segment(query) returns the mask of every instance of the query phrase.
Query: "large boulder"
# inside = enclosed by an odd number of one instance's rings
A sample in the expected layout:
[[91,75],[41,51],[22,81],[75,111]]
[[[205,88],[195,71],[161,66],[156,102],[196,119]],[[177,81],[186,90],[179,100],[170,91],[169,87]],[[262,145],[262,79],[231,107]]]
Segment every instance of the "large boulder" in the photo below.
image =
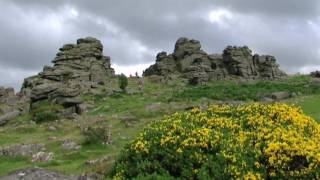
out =
[[291,96],[289,92],[285,91],[281,91],[279,92],[275,92],[271,94],[271,98],[278,101],[279,100],[281,100],[289,98]]
[[10,120],[29,110],[29,105],[27,102],[26,98],[19,93],[15,93],[13,88],[8,88],[0,87],[0,126],[5,124]]
[[98,40],[91,37],[78,39],[76,44],[67,44],[60,48],[59,51],[53,61],[54,65],[52,66],[45,66],[42,71],[38,75],[26,78],[23,84],[21,92],[22,94],[30,99],[31,108],[35,106],[39,101],[45,100],[65,106],[67,108],[74,107],[75,110],[82,102],[80,96],[82,93],[89,92],[92,87],[100,84],[102,85],[108,82],[113,75],[114,77],[114,71],[111,67],[110,59],[111,58],[103,55],[103,44]]
[[4,125],[5,124],[10,120],[20,115],[21,113],[21,111],[15,110],[7,113],[4,113],[6,114],[0,116],[0,126]]
[[182,78],[186,78],[191,84],[201,84],[201,83],[215,80],[234,79],[268,79],[270,80],[283,78],[287,75],[280,70],[275,58],[273,56],[265,55],[252,55],[252,51],[246,46],[241,47],[233,46],[228,46],[223,52],[223,54],[208,54],[201,49],[201,45],[199,41],[185,38],[179,38],[176,42],[174,51],[171,55],[164,52],[159,53],[156,57],[156,63],[152,65],[144,71],[143,76],[151,76],[156,75],[164,77],[165,79],[175,74]]
[[0,103],[5,104],[9,104],[13,105],[17,103],[17,101],[12,101],[12,99],[16,99],[17,97],[14,92],[14,89],[12,88],[8,88],[0,87]]
[[244,46],[245,47],[228,46],[223,52],[223,61],[225,65],[225,67],[229,73],[230,74],[236,76],[240,76],[247,79],[247,78],[256,77],[257,75],[257,70],[254,66],[252,58],[252,52],[248,47]]
[[16,145],[0,148],[0,156],[13,157],[17,157],[22,156],[31,157],[35,154],[41,151],[45,150],[45,148],[44,144],[19,144],[17,145]]

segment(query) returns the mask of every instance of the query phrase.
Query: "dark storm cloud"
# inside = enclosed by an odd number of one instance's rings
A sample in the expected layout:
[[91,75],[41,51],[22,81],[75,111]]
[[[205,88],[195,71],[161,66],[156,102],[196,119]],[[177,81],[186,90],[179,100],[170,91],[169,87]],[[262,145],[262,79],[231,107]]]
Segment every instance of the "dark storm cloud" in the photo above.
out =
[[[178,37],[184,36],[200,40],[205,50],[211,53],[220,53],[226,45],[247,45],[252,48],[254,52],[265,54],[271,54],[276,56],[283,69],[290,72],[307,71],[320,66],[320,12],[318,0],[303,1],[299,0],[274,0],[270,1],[260,0],[176,0],[134,0],[127,0],[123,1],[115,0],[76,0],[30,0],[26,1],[18,0],[1,0],[0,5],[0,68],[6,68],[6,72],[13,71],[21,73],[12,74],[12,77],[39,71],[44,64],[49,64],[60,46],[65,43],[75,42],[77,38],[87,36],[94,36],[100,39],[104,44],[105,54],[111,56],[112,62],[118,66],[128,66],[152,63],[157,52],[163,50],[171,52]],[[15,82],[24,77],[15,77],[11,80]],[[4,84],[5,80],[1,80],[0,84]]]

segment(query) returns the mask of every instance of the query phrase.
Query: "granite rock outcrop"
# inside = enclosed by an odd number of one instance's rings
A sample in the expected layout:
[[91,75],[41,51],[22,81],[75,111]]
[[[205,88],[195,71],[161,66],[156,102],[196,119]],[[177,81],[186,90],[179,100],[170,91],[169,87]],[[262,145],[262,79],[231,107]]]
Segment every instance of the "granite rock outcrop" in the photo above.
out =
[[91,88],[95,88],[100,85],[105,85],[114,74],[114,69],[111,68],[110,57],[103,55],[103,44],[98,40],[91,37],[78,39],[76,44],[66,44],[60,48],[53,61],[54,66],[44,66],[43,71],[37,75],[25,79],[21,91],[22,94],[30,99],[31,109],[35,108],[40,101],[44,100],[64,106],[71,113],[80,113],[79,108],[82,102],[80,95],[86,92],[89,92]]
[[156,63],[152,65],[144,71],[143,76],[150,76],[157,75],[165,78],[174,75],[178,75],[182,78],[186,78],[190,84],[199,84],[209,81],[231,79],[245,79],[249,80],[254,79],[262,79],[269,80],[280,79],[286,76],[284,72],[280,70],[278,65],[274,56],[266,55],[260,55],[256,54],[252,55],[252,51],[246,46],[241,47],[233,46],[229,46],[225,48],[222,54],[208,54],[202,50],[200,42],[196,40],[184,38],[179,38],[176,42],[173,54],[168,54],[165,52],[160,52],[156,57]]

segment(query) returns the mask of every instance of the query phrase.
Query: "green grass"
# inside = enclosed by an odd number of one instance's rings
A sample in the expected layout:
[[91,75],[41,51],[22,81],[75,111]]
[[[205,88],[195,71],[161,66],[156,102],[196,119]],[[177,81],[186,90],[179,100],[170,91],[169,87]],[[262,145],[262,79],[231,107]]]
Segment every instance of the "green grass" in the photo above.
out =
[[245,100],[243,101],[252,100],[260,100],[262,96],[267,96],[274,92],[285,91],[302,95],[320,94],[319,88],[315,86],[309,84],[310,77],[306,76],[298,76],[294,77],[291,77],[287,79],[279,81],[258,81],[246,83],[239,83],[235,81],[220,81],[211,83],[207,85],[201,86],[197,86],[193,87],[191,86],[183,91],[174,95],[173,98],[175,100],[196,100],[203,97],[212,99],[221,100]]
[[320,122],[320,96],[308,96],[310,97],[306,97],[301,100],[297,104],[302,107],[302,108],[306,114],[312,117]]
[[[39,124],[32,123],[30,115],[20,117],[12,121],[4,127],[0,127],[0,147],[16,144],[44,143],[48,152],[53,152],[55,156],[54,160],[48,163],[31,163],[30,159],[18,159],[16,160],[12,158],[0,159],[0,163],[6,165],[1,167],[0,172],[1,175],[7,174],[12,171],[26,167],[31,167],[35,165],[44,168],[54,170],[68,174],[80,174],[84,172],[96,172],[99,167],[92,167],[84,164],[88,160],[93,160],[108,155],[112,156],[110,161],[105,162],[105,167],[104,171],[111,168],[114,160],[116,156],[124,146],[140,132],[150,121],[160,119],[167,113],[173,113],[173,111],[167,110],[163,111],[149,112],[145,107],[153,103],[166,101],[166,97],[173,92],[171,87],[164,87],[160,85],[146,83],[143,94],[133,94],[135,95],[122,94],[119,96],[107,96],[107,90],[102,90],[98,94],[92,95],[85,95],[84,98],[87,102],[93,102],[96,107],[90,111],[87,115],[83,115],[76,123],[70,120],[62,120],[58,122],[46,122]],[[94,124],[102,124],[110,128],[113,142],[111,145],[92,144],[84,145],[84,138],[81,132],[81,128],[96,125]],[[65,151],[61,149],[61,143],[63,139],[70,139],[83,145],[79,151]],[[128,116],[128,115],[136,117],[135,121],[125,123],[120,120],[120,116]],[[134,79],[129,82],[128,88],[133,89],[137,89],[137,83]],[[58,127],[58,131],[53,132],[48,130],[49,125]],[[46,109],[45,104],[40,108]],[[156,96],[154,92],[160,92]],[[51,140],[52,136],[56,139]]]
[[15,158],[1,157],[0,155],[0,176],[2,176],[8,174],[10,172],[14,171],[18,169],[27,168],[25,167],[30,167],[30,160],[26,158],[20,158],[22,157]]
[[[45,143],[47,151],[54,153],[55,157],[54,161],[47,163],[31,163],[30,159],[24,158],[0,158],[0,176],[15,170],[36,165],[47,169],[56,170],[68,174],[80,174],[84,172],[97,172],[106,171],[111,168],[114,160],[117,156],[121,149],[152,121],[161,120],[164,115],[169,115],[177,111],[185,111],[184,106],[191,106],[202,104],[206,101],[211,102],[212,99],[225,100],[256,100],[262,95],[268,94],[277,91],[286,91],[299,93],[302,94],[293,100],[297,102],[296,104],[301,105],[305,113],[315,118],[320,121],[320,111],[317,110],[320,105],[320,95],[314,95],[320,93],[318,88],[309,86],[309,78],[306,76],[298,76],[283,81],[267,82],[262,81],[248,84],[239,84],[230,81],[226,82],[217,82],[202,86],[195,87],[191,86],[181,86],[180,82],[172,82],[166,85],[162,84],[152,83],[146,80],[143,92],[131,95],[127,94],[121,94],[109,96],[110,90],[118,88],[117,79],[113,81],[103,89],[99,89],[95,94],[87,94],[83,97],[85,101],[93,104],[96,106],[86,114],[81,116],[77,121],[67,120],[48,122],[37,124],[31,122],[32,116],[30,115],[21,116],[9,122],[6,126],[0,127],[0,147],[16,144],[27,143]],[[94,126],[101,123],[111,129],[113,143],[110,145],[103,145],[99,144],[83,145],[79,151],[65,151],[61,149],[61,141],[64,139],[71,139],[79,144],[84,143],[84,138],[81,132],[81,128],[90,126]],[[110,154],[111,159],[100,166],[89,166],[85,164],[86,161],[96,159]],[[136,79],[129,79],[128,89],[138,91],[138,83]],[[159,102],[161,106],[159,110],[149,111],[146,107]],[[126,122],[121,121],[122,116],[132,116],[136,118],[132,121]],[[59,129],[56,131],[49,131],[48,126],[55,126]]]

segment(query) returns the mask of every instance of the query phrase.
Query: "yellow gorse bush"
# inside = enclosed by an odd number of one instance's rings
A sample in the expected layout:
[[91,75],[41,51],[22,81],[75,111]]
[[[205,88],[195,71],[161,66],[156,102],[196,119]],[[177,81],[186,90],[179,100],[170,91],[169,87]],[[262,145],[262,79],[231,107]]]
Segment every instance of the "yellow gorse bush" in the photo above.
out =
[[271,104],[267,105],[255,103],[241,106],[217,105],[211,106],[204,112],[196,108],[188,112],[175,114],[153,123],[147,128],[132,142],[125,148],[115,166],[114,177],[127,178],[153,176],[159,176],[168,178],[197,179],[215,178],[220,179],[261,179],[276,178],[320,179],[320,125],[313,119],[303,114],[302,110],[298,107],[281,104]]

